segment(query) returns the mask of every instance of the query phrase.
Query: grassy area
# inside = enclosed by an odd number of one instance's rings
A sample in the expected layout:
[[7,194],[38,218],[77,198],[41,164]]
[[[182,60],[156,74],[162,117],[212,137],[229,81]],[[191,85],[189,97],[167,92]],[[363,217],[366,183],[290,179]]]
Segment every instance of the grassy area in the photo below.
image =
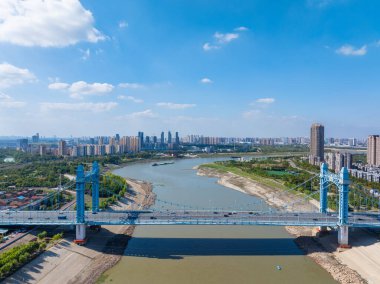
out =
[[[306,171],[298,169],[292,168],[289,163],[287,158],[271,158],[257,160],[256,159],[249,161],[240,162],[231,160],[232,161],[225,161],[202,165],[201,167],[214,169],[220,172],[230,172],[239,176],[245,177],[265,186],[276,189],[287,190],[289,194],[295,194],[314,199],[319,201],[319,181],[317,178],[310,180],[313,175]],[[332,208],[336,206],[332,195],[328,205]]]
[[278,176],[290,175],[291,174],[285,171],[281,171],[269,170],[271,171],[267,171],[267,174],[271,175]]
[[19,245],[12,248],[0,254],[0,281],[2,280],[33,259],[41,253],[46,250],[49,244],[53,244],[59,240],[63,237],[63,233],[57,234],[51,237],[52,238],[47,238],[47,231],[39,233],[37,241],[32,241],[28,243]]
[[239,168],[232,166],[227,166],[222,164],[216,163],[212,163],[210,164],[206,164],[199,166],[202,168],[210,168],[223,172],[230,172],[240,176],[249,178],[259,183],[267,186],[272,187],[283,189],[287,189],[287,187],[283,184],[279,182],[272,179],[263,177],[253,173],[249,173]]

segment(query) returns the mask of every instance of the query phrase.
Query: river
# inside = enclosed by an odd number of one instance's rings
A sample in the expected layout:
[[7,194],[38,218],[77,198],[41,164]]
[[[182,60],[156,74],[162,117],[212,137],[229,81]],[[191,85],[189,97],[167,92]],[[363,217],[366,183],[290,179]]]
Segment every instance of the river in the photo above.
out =
[[[147,283],[164,284],[213,283],[223,284],[241,283],[336,283],[329,274],[301,252],[295,244],[292,237],[281,227],[239,226],[141,226],[136,228],[122,259],[116,266],[105,272],[99,280],[100,283]],[[174,164],[152,167],[150,163],[141,163],[130,165],[114,171],[118,175],[151,182],[158,199],[154,205],[155,209],[178,208],[174,203],[189,205],[195,208],[234,208],[239,209],[268,208],[260,199],[229,189],[217,184],[215,178],[197,176],[193,167],[200,164],[211,162],[218,159],[210,159],[196,159],[176,160]],[[170,203],[164,203],[159,200],[164,200]]]

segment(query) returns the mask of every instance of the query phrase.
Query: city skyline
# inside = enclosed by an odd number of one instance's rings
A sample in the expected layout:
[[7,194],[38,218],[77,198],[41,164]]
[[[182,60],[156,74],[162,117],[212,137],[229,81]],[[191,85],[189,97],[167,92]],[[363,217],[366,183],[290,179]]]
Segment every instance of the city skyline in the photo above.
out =
[[[30,136],[37,132],[63,137],[76,136],[112,135],[116,133],[134,134],[141,130],[159,136],[160,130],[176,129],[181,133],[236,137],[297,137],[308,136],[309,126],[316,122],[327,125],[325,137],[364,137],[379,132],[376,103],[378,89],[375,73],[380,55],[378,10],[380,3],[365,3],[354,0],[328,1],[308,0],[284,1],[275,5],[264,5],[264,1],[239,1],[233,4],[217,1],[180,1],[174,5],[171,1],[154,2],[150,1],[117,1],[111,6],[98,1],[38,2],[6,1],[0,3],[0,136]],[[59,19],[46,17],[51,10],[60,10]],[[40,20],[37,25],[34,20],[37,16]]]

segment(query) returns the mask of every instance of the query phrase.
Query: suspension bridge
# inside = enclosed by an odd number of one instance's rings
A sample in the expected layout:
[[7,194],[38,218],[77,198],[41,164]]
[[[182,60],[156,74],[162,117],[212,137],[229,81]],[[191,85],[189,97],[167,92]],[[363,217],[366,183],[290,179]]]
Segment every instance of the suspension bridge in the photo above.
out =
[[[57,225],[76,226],[76,243],[85,243],[86,235],[86,226],[117,225],[246,225],[269,226],[300,226],[319,227],[322,232],[328,227],[337,228],[338,232],[338,243],[342,246],[348,246],[349,227],[365,227],[380,228],[380,214],[371,211],[363,212],[349,212],[349,200],[350,182],[348,170],[344,167],[339,174],[329,172],[326,164],[321,165],[320,173],[309,180],[318,177],[320,182],[319,191],[311,194],[319,193],[319,212],[298,212],[263,210],[253,207],[248,210],[220,209],[204,209],[200,210],[184,205],[178,205],[181,209],[152,210],[148,209],[122,210],[118,211],[112,210],[103,211],[99,210],[99,187],[100,173],[98,163],[94,162],[91,170],[86,172],[82,165],[78,166],[76,180],[65,185],[59,190],[67,190],[72,186],[76,185],[75,196],[76,211],[69,206],[64,210],[34,210],[36,203],[24,208],[17,210],[0,211],[0,225],[12,226],[29,225]],[[331,212],[328,208],[328,194],[331,183],[338,189],[337,212]],[[85,210],[85,195],[86,183],[91,185],[92,210]]]

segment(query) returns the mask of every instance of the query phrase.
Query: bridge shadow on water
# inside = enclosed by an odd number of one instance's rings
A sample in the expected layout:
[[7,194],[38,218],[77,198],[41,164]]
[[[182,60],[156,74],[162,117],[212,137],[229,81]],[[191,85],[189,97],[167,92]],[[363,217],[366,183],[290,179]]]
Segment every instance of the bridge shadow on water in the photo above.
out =
[[214,238],[142,238],[138,237],[132,239],[124,253],[125,256],[141,257],[165,259],[181,259],[187,256],[274,256],[303,255],[304,253],[299,249],[291,238],[276,238],[266,239],[260,238],[244,239],[224,238],[220,239]]

